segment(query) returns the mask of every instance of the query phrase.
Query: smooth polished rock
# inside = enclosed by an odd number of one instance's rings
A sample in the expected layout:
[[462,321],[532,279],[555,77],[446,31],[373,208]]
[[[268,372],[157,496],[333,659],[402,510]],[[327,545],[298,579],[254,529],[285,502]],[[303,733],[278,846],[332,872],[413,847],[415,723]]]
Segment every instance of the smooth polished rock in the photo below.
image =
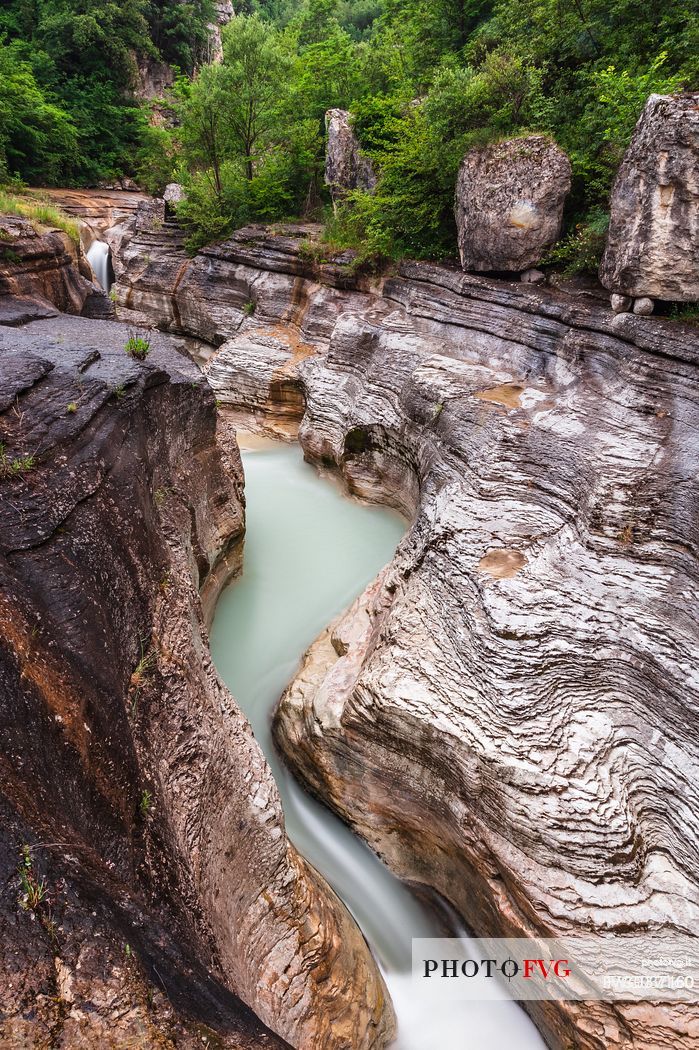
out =
[[[171,230],[125,237],[118,289],[123,313],[210,340],[206,374],[217,395],[251,427],[297,426],[308,459],[339,472],[353,493],[397,506],[414,521],[381,585],[368,592],[347,623],[334,626],[336,662],[309,686],[293,684],[276,718],[276,737],[294,771],[376,849],[400,876],[433,886],[456,906],[476,933],[504,935],[695,929],[699,918],[699,805],[692,789],[699,752],[696,618],[689,612],[699,596],[697,442],[699,339],[695,328],[663,319],[611,313],[608,302],[590,296],[464,274],[444,265],[404,262],[382,279],[359,277],[334,260],[318,263],[313,228],[249,229],[189,260]],[[696,1042],[699,1019],[695,1005],[531,1003],[530,1010],[551,1045],[603,1050],[632,1046],[664,1050]]]
[[[233,435],[218,416],[212,391],[177,340],[149,330],[150,352],[142,363],[126,354],[127,326],[55,315],[22,328],[0,328],[0,714],[4,728],[0,800],[0,871],[5,889],[0,895],[0,1044],[33,1045],[50,1029],[57,1044],[81,1048],[116,1044],[152,1048],[205,1042],[231,1050],[293,1046],[317,1050],[384,1047],[393,1036],[393,1015],[379,971],[347,910],[287,840],[278,790],[251,728],[213,668],[207,646],[206,617],[226,580],[240,568],[244,524],[242,467]],[[33,917],[18,907],[16,874],[23,842],[35,849],[36,874],[47,879],[54,904]],[[52,936],[45,925],[54,918],[59,928]]]
[[633,313],[639,315],[648,316],[653,314],[654,310],[654,303],[652,299],[645,297],[643,298],[639,298],[634,301],[633,308]]
[[613,293],[610,300],[612,309],[615,314],[629,312],[633,307],[633,298],[629,296],[621,295]]

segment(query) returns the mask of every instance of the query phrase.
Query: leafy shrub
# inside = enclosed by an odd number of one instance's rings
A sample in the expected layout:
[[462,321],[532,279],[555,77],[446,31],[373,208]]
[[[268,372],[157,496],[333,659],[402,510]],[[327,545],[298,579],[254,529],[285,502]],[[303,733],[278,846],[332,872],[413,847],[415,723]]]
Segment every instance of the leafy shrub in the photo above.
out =
[[603,254],[609,222],[609,214],[601,209],[592,209],[584,220],[576,225],[565,238],[557,244],[543,262],[561,267],[563,273],[566,277],[581,274],[597,274]]
[[124,347],[125,352],[130,356],[141,361],[145,360],[151,349],[151,345],[150,340],[143,336],[130,332]]

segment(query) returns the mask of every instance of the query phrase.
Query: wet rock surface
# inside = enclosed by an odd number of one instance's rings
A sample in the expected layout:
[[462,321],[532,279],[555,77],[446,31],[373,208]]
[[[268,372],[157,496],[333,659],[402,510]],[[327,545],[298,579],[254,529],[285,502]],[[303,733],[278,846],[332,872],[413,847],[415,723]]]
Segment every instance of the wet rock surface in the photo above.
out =
[[[306,457],[340,472],[352,492],[398,506],[414,521],[386,575],[323,641],[316,671],[313,648],[279,709],[275,736],[293,770],[404,877],[437,888],[479,933],[504,936],[600,931],[693,930],[699,917],[699,812],[692,786],[699,745],[693,712],[697,702],[697,514],[696,443],[699,389],[699,336],[690,326],[613,310],[594,296],[473,276],[439,265],[404,263],[382,280],[347,276],[342,257],[317,264],[306,245],[312,229],[269,231],[250,228],[187,262],[172,237],[156,262],[137,270],[138,237],[123,257],[118,295],[128,317],[152,314],[162,326],[206,335],[212,346],[205,369],[218,398],[263,427],[289,426],[291,391]],[[530,1003],[532,1014],[551,1046],[668,1048],[697,1045],[699,1017],[693,1005]]]
[[571,165],[566,155],[552,140],[542,135],[531,135],[472,149],[464,157],[457,181],[455,213],[462,266],[466,271],[487,272],[521,272],[538,265],[560,235],[565,200],[571,187]]
[[[235,442],[217,418],[212,390],[174,340],[154,332],[145,363],[124,354],[125,326],[60,316],[16,328],[0,327],[0,713],[3,725],[0,932],[4,980],[0,989],[0,1041],[4,1045],[106,1046],[111,1041],[144,1047],[219,1045],[226,1048],[281,1047],[288,1044],[265,1027],[245,1004],[299,1047],[383,1046],[391,1030],[391,1011],[384,1007],[384,989],[360,935],[342,906],[287,842],[276,785],[251,730],[211,666],[200,588],[210,601],[240,562],[244,521],[241,466]],[[40,901],[27,892],[27,882],[47,889]]]
[[647,102],[617,176],[611,197],[611,216],[606,249],[600,269],[600,280],[611,291],[625,295],[691,302],[699,299],[699,110],[699,93],[672,96],[652,95]]

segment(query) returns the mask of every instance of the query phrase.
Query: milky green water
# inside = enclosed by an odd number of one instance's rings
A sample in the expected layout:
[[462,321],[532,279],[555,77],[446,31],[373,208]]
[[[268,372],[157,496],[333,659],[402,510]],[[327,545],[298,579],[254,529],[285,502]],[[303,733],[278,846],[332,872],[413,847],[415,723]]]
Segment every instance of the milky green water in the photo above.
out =
[[384,972],[400,1023],[396,1050],[486,1050],[508,1046],[521,1050],[538,1050],[545,1045],[524,1012],[509,999],[489,1003],[443,1002],[436,1016],[433,1004],[418,1001],[410,988],[411,938],[445,936],[444,928],[347,827],[302,791],[276,755],[270,731],[273,710],[309,645],[336,615],[344,611],[393,555],[407,525],[396,513],[350,500],[303,461],[299,447],[273,443],[267,447],[242,453],[246,478],[247,526],[243,577],[225,590],[219,601],[211,631],[211,651],[220,674],[244,710],[269,761],[281,793],[288,833],[299,850],[325,877],[353,913]]

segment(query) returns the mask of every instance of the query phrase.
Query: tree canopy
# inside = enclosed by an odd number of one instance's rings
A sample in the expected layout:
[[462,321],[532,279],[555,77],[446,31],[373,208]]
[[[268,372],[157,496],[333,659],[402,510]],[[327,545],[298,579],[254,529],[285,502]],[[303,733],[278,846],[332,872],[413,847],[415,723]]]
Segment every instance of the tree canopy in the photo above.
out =
[[[453,197],[458,167],[466,150],[476,144],[532,131],[550,134],[570,155],[574,172],[565,243],[557,249],[563,263],[589,265],[603,236],[611,182],[648,94],[699,88],[699,17],[694,0],[517,0],[238,0],[235,17],[223,33],[223,61],[206,65],[211,5],[208,0],[9,0],[0,13],[1,65],[7,87],[0,101],[0,158],[6,172],[31,181],[87,181],[135,170],[145,188],[156,190],[173,177],[187,184],[188,199],[181,212],[196,246],[250,219],[272,220],[320,214],[328,207],[323,188],[324,114],[332,106],[350,109],[362,147],[380,175],[375,194],[354,192],[339,214],[328,218],[329,235],[338,243],[358,245],[365,255],[445,257],[455,252]],[[133,96],[136,62],[148,57],[177,66],[181,75],[168,102],[175,119],[155,126]]]

